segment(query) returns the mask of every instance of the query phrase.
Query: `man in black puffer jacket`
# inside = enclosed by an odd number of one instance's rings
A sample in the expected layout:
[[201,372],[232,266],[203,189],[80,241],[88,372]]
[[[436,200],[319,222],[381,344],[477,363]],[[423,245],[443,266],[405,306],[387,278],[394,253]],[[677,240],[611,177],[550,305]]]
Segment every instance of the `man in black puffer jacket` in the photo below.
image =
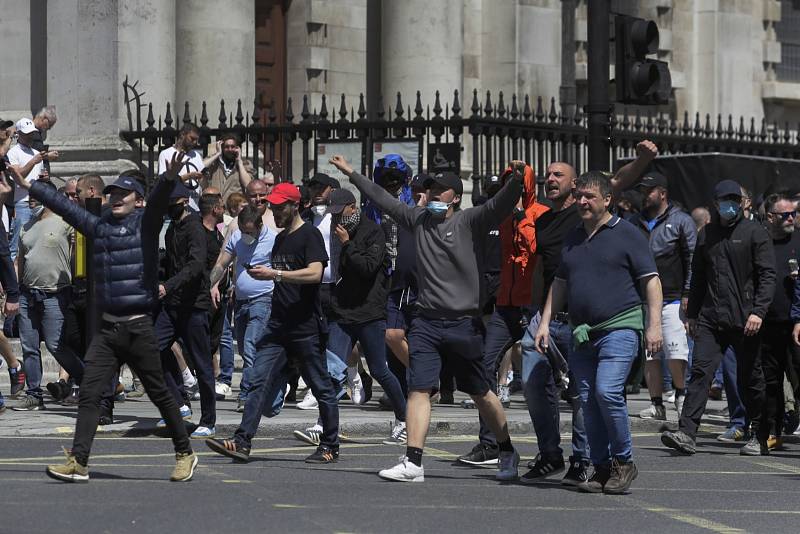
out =
[[86,363],[73,445],[65,464],[51,465],[45,470],[50,478],[70,482],[87,482],[89,478],[87,465],[91,446],[98,425],[100,392],[122,362],[127,363],[141,380],[149,397],[158,408],[170,429],[176,453],[176,466],[171,477],[174,482],[191,480],[197,462],[177,406],[164,381],[153,325],[153,314],[158,300],[157,285],[158,237],[170,195],[185,157],[184,153],[176,153],[165,172],[157,182],[144,209],[136,209],[136,203],[145,196],[142,187],[136,179],[123,173],[114,184],[105,188],[104,193],[109,195],[109,209],[100,217],[93,215],[43,183],[31,182],[15,173],[15,181],[19,186],[30,190],[30,195],[57,214],[83,234],[94,239],[94,262],[97,275],[96,288],[96,305],[102,313],[101,328],[92,340],[85,358]]

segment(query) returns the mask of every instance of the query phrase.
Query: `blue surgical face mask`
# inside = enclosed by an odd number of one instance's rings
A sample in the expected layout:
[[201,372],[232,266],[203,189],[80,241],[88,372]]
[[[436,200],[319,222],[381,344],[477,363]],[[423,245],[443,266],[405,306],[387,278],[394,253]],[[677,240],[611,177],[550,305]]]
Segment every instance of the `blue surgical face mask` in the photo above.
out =
[[741,208],[740,203],[732,200],[724,200],[719,202],[718,212],[723,224],[730,225],[736,219],[740,212]]
[[429,201],[426,206],[427,210],[434,215],[439,216],[444,216],[447,212],[451,204],[446,202],[438,201]]

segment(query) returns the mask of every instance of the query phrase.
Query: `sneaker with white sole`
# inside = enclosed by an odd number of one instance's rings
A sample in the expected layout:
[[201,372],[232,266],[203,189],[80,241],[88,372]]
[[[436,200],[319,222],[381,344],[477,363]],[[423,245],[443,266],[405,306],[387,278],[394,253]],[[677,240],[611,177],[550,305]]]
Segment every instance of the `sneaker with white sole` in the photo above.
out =
[[89,482],[89,476],[88,467],[80,464],[73,455],[69,454],[65,448],[66,462],[63,464],[54,464],[46,466],[46,474],[51,478],[66,482]]
[[665,421],[667,420],[666,415],[666,408],[662,405],[658,406],[651,404],[647,409],[643,410],[639,413],[639,417],[643,419],[651,419]]
[[664,401],[668,403],[674,403],[676,396],[676,390],[672,389],[672,390],[665,391],[662,396],[663,396]]
[[314,426],[307,428],[303,431],[299,430],[295,430],[292,435],[297,439],[305,443],[316,446],[320,445],[320,437],[323,431],[323,427],[319,424],[315,424]]
[[[190,421],[192,414],[191,408],[187,405],[183,405],[179,409],[182,419],[186,421]],[[156,427],[159,428],[166,428],[166,421],[162,418],[157,422]]]
[[191,434],[190,437],[193,439],[200,439],[213,438],[216,434],[215,427],[198,426]]
[[406,423],[396,420],[391,433],[390,437],[382,441],[383,444],[390,445],[407,445],[407,434]]
[[681,416],[682,411],[685,399],[685,395],[676,395],[674,403],[675,408],[679,417]]
[[176,465],[170,477],[170,481],[177,482],[186,482],[191,480],[195,469],[198,463],[198,457],[192,452],[187,453],[176,453]]
[[348,367],[347,372],[347,382],[351,400],[352,400],[353,404],[360,405],[366,403],[366,396],[364,386],[360,375],[359,375],[357,367]]
[[232,391],[231,386],[223,382],[216,381],[215,386],[215,392],[218,400],[223,400],[229,395],[231,395]]
[[302,401],[296,405],[297,408],[303,410],[313,410],[318,409],[318,402],[313,393],[309,390],[306,394]]
[[495,478],[500,481],[512,481],[518,479],[518,469],[520,461],[520,457],[517,451],[514,449],[511,451],[500,451],[498,462],[498,471]]
[[406,456],[401,456],[398,464],[388,469],[381,470],[378,474],[381,478],[394,481],[405,482],[424,482],[424,467],[416,465],[409,461]]

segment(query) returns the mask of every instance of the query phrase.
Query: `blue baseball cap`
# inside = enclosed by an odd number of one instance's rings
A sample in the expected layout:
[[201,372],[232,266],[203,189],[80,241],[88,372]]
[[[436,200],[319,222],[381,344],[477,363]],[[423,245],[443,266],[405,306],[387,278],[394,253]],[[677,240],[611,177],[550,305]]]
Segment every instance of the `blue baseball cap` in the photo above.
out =
[[411,176],[412,172],[410,168],[399,154],[389,154],[377,160],[373,174],[373,178],[376,183],[382,184],[384,176],[388,171],[393,170],[397,171],[406,177],[406,182]]
[[177,181],[173,190],[170,195],[170,201],[178,198],[190,198],[192,195],[192,190],[187,187],[182,181]]
[[740,184],[732,180],[726,179],[716,184],[714,191],[714,199],[720,199],[727,196],[734,196],[743,197]]
[[140,182],[136,178],[131,176],[120,175],[114,183],[106,186],[103,190],[103,194],[109,194],[114,188],[134,192],[141,197],[145,196],[144,190]]

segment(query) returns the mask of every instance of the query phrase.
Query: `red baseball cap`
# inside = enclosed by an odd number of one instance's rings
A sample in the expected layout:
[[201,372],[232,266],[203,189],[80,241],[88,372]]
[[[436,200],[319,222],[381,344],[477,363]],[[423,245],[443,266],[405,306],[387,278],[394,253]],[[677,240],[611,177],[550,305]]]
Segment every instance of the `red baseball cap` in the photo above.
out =
[[299,203],[301,199],[301,195],[299,189],[291,183],[285,182],[276,185],[266,200],[271,204],[275,204],[278,205],[287,202]]

